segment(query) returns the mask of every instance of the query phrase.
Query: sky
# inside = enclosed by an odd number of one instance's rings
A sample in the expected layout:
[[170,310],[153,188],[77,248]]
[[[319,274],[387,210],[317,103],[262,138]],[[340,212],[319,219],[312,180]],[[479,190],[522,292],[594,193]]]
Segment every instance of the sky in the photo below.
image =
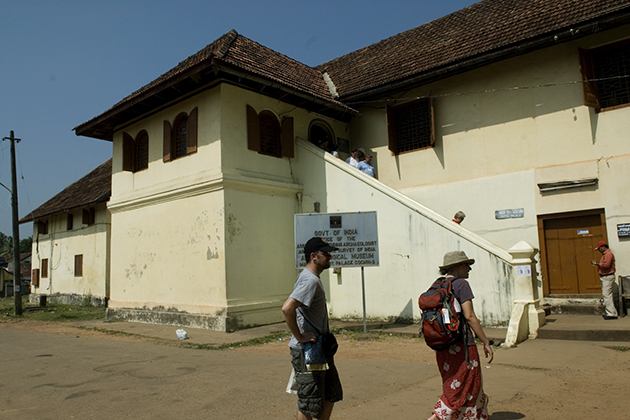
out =
[[[227,1],[101,0],[0,0],[0,138],[9,137],[12,130],[21,141],[16,145],[19,217],[22,218],[111,157],[112,142],[76,136],[72,128],[104,112],[122,99],[155,79],[232,29],[252,40],[309,66],[315,66],[428,22],[476,2],[472,0],[390,0],[386,1],[344,0],[305,1],[301,0],[233,0]],[[0,146],[0,232],[12,237],[10,140],[2,140]],[[20,240],[32,236],[32,222],[20,226]]]

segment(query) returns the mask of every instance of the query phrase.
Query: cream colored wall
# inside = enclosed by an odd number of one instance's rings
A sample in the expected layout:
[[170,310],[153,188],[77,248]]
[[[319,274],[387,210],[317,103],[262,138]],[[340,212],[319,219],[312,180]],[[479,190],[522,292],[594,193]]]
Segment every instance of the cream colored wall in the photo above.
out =
[[[112,197],[115,202],[138,198],[142,196],[149,198],[158,194],[167,193],[177,189],[184,185],[194,185],[220,176],[221,168],[220,136],[221,102],[220,88],[216,87],[209,90],[203,91],[193,97],[173,105],[163,110],[124,127],[117,127],[113,140],[113,158]],[[198,110],[198,152],[167,162],[163,162],[163,121],[167,120],[172,124],[176,116],[182,112],[190,113],[196,106]],[[122,170],[122,133],[127,131],[134,139],[141,130],[146,130],[149,137],[149,169],[134,173]]]
[[[224,317],[226,304],[224,204],[221,165],[220,139],[221,99],[220,88],[215,87],[146,117],[126,127],[119,127],[114,134],[112,192],[109,208],[112,212],[112,273],[110,309],[127,308],[160,311],[167,310]],[[180,112],[189,112],[198,107],[198,137],[197,152],[168,162],[163,162],[163,120],[173,121]],[[135,137],[143,129],[149,133],[149,166],[147,170],[134,173],[122,171],[122,131]]]
[[[57,215],[49,218],[49,233],[45,235],[37,235],[37,224],[34,224],[32,255],[32,269],[41,269],[41,260],[47,257],[49,268],[48,278],[42,278],[40,272],[40,286],[31,288],[33,293],[49,295],[56,294],[73,294],[98,297],[108,297],[107,288],[109,280],[109,240],[111,220],[105,204],[95,205],[95,224],[90,226],[82,225],[82,210],[73,211],[74,219],[73,230],[67,231],[67,214]],[[83,275],[79,277],[74,277],[74,261],[75,255],[83,255]]]
[[346,136],[346,125],[282,102],[228,85],[222,85],[221,137],[222,141],[222,169],[225,179],[226,233],[226,260],[228,311],[236,324],[245,325],[257,322],[281,322],[283,318],[280,308],[292,290],[296,277],[293,248],[294,238],[293,215],[300,210],[302,186],[295,177],[297,162],[293,159],[272,157],[247,149],[247,129],[246,106],[250,105],[259,113],[264,110],[272,111],[280,120],[286,116],[294,118],[294,137],[308,139],[309,124],[315,119],[329,123],[336,136]]
[[[464,227],[503,247],[509,247],[521,238],[538,248],[537,215],[605,208],[609,242],[617,257],[619,274],[630,274],[630,243],[617,239],[616,224],[630,222],[627,165],[630,155],[630,144],[627,140],[627,123],[630,119],[630,107],[596,113],[584,105],[577,48],[593,48],[630,36],[630,25],[494,64],[400,94],[404,99],[433,94],[437,139],[435,147],[394,156],[387,148],[385,102],[374,103],[378,109],[360,108],[363,118],[354,119],[351,126],[353,147],[362,146],[374,154],[380,180],[448,218],[461,209],[467,214]],[[541,195],[537,183],[596,177],[600,180],[596,188],[580,188]],[[495,220],[495,210],[524,208],[524,219]]]
[[247,324],[281,322],[285,319],[279,309],[289,295],[295,280],[293,249],[293,218],[296,208],[296,198],[295,191],[288,190],[284,193],[273,188],[260,186],[254,189],[243,185],[239,187],[228,187],[225,192],[226,202],[226,270],[228,310],[233,323],[232,328]]
[[[476,313],[485,325],[506,325],[510,316],[514,296],[511,257],[506,251],[455,224],[438,214],[305,142],[299,142],[296,158],[296,174],[304,187],[303,208],[310,208],[315,201],[323,202],[321,213],[376,211],[379,236],[380,267],[365,267],[365,277],[367,317],[376,320],[391,320],[395,318],[416,319],[420,316],[416,298],[439,276],[438,269],[445,252],[462,249],[468,256],[477,260],[471,276],[471,282],[476,298],[474,302]],[[329,269],[321,275],[329,301],[329,309],[333,317],[362,319],[361,268],[343,268],[338,276]]]
[[225,307],[225,295],[224,205],[222,190],[206,191],[190,196],[175,195],[134,207],[128,206],[112,207],[112,274],[110,308],[139,308],[162,311],[175,310],[198,314],[218,315]]

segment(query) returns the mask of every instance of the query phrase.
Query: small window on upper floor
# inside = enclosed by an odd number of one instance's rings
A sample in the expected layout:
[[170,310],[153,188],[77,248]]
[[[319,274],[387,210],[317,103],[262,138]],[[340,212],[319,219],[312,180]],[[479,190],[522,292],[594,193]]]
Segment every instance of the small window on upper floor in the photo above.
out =
[[316,120],[311,123],[309,130],[309,142],[328,152],[332,152],[336,151],[338,147],[336,139],[333,133],[331,128],[325,122]]
[[630,69],[630,39],[590,50],[579,50],[581,72],[583,84],[584,104],[597,110],[615,108],[630,105],[630,80],[628,76]]
[[137,172],[148,168],[148,161],[149,139],[147,131],[143,130],[138,133],[135,140],[127,133],[123,131],[123,171]]
[[184,112],[177,115],[172,124],[168,121],[164,121],[163,126],[164,133],[163,150],[163,161],[166,162],[197,152],[198,113],[197,108],[194,108],[188,115]]
[[83,209],[82,219],[82,223],[89,226],[93,225],[95,222],[95,208],[93,207],[89,207],[91,208]]
[[42,234],[43,235],[48,234],[48,221],[47,219],[45,220],[41,220],[37,222],[38,232],[38,234]]
[[72,213],[68,213],[67,218],[67,230],[70,231],[73,229],[73,215]]
[[293,117],[283,117],[281,124],[275,114],[268,110],[264,110],[258,113],[251,106],[247,106],[247,125],[248,149],[256,151],[261,154],[277,157],[294,157],[293,124]]
[[435,146],[434,112],[431,99],[422,99],[417,101],[387,108],[388,142],[389,148],[393,153],[398,154],[406,152]]

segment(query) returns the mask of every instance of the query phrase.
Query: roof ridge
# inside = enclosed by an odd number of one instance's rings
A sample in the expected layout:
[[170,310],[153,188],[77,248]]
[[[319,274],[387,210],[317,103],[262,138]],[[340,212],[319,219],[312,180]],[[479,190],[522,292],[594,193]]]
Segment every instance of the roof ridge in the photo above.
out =
[[226,34],[225,34],[217,40],[219,44],[217,50],[218,53],[217,58],[224,58],[227,53],[228,53],[230,48],[239,35],[236,30],[233,29]]

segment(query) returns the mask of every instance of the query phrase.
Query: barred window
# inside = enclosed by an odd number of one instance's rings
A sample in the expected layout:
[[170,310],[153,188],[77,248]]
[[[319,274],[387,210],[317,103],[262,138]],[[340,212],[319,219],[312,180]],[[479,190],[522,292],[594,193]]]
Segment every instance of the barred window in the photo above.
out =
[[596,109],[611,108],[630,103],[630,40],[621,42],[590,50],[580,50],[580,66],[582,74],[585,104]]
[[388,126],[388,137],[389,149],[396,154],[404,153],[409,151],[432,147],[435,141],[434,124],[432,101],[429,99],[423,99],[417,101],[393,107],[388,108],[387,112]]
[[185,156],[189,155],[197,151],[198,119],[198,111],[196,107],[188,114],[182,112],[176,117],[172,125],[170,122],[165,120],[163,123],[163,161],[167,162]]

